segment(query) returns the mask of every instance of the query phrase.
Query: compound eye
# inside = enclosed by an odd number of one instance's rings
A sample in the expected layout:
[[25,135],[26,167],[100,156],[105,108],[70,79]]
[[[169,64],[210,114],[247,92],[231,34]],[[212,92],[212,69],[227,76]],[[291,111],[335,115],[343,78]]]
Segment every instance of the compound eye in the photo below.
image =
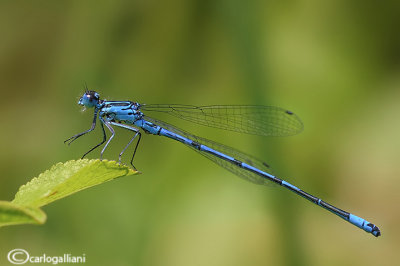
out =
[[97,100],[95,101],[99,100],[100,96],[97,92],[93,91],[90,91],[86,93],[88,99],[91,100]]

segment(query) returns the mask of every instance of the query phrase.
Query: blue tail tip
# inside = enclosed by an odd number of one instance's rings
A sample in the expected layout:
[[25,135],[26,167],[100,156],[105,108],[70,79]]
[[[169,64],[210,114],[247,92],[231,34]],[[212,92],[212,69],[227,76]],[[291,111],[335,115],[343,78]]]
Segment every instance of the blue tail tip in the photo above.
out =
[[375,225],[365,220],[364,219],[352,214],[349,215],[349,219],[348,221],[353,224],[367,232],[370,233],[376,237],[380,236],[381,234],[381,232],[379,228]]

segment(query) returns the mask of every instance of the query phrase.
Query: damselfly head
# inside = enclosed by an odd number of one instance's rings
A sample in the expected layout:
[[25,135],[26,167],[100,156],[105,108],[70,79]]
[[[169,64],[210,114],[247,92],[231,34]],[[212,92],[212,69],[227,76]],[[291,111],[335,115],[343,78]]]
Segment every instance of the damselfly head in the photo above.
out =
[[97,92],[93,91],[86,91],[80,99],[79,98],[78,104],[83,106],[89,108],[95,107],[99,102],[100,100],[100,96]]

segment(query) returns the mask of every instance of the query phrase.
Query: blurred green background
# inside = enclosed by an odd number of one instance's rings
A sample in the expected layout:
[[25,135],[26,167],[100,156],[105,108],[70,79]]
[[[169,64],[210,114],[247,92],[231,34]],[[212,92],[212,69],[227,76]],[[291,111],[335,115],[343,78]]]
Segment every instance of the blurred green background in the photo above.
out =
[[[1,88],[0,193],[1,200],[11,200],[19,186],[57,162],[78,158],[102,138],[99,131],[80,139],[68,148],[63,140],[90,127],[92,111],[82,112],[76,103],[83,90],[84,81],[108,100],[129,100],[146,103],[223,104],[256,104],[281,106],[299,114],[306,128],[298,136],[283,138],[264,138],[214,130],[170,119],[180,127],[263,158],[271,164],[276,174],[326,201],[375,223],[381,228],[383,235],[377,239],[318,207],[279,187],[271,189],[245,182],[182,145],[156,136],[144,135],[134,164],[143,174],[121,179],[84,191],[45,207],[49,220],[42,226],[15,226],[0,229],[0,265],[8,265],[6,255],[11,249],[22,248],[35,255],[86,254],[87,265],[157,265],[170,266],[205,265],[209,266],[262,265],[396,265],[400,243],[399,182],[400,134],[400,66],[399,1],[288,1],[229,1],[174,0],[166,1],[1,1],[0,6],[0,84]],[[131,135],[118,129],[117,137],[105,157],[114,160]],[[88,157],[99,158],[99,150]]]

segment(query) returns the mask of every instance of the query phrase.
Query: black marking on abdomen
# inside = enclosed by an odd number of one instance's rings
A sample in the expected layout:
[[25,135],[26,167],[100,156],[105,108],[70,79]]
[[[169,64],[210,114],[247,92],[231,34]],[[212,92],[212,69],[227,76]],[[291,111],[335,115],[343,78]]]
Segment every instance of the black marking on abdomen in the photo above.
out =
[[[326,209],[342,217],[347,220],[349,220],[350,215],[351,214],[338,208],[323,201],[319,199],[318,200],[316,204],[321,206]],[[303,193],[306,193],[307,195],[311,195],[305,192]],[[311,201],[314,201],[312,200],[308,199]],[[312,197],[316,198],[313,196],[312,196]]]
[[201,150],[201,144],[195,141],[192,141],[191,145],[196,149],[199,150]]
[[235,159],[231,162],[234,164],[242,168],[243,167],[242,162],[236,159]]
[[278,178],[277,178],[275,175],[273,179],[268,179],[280,185],[282,185],[282,180]]
[[[261,175],[268,180],[278,184],[278,185],[282,185],[282,181],[284,181],[280,179],[275,176],[271,175],[270,175],[267,173],[263,174],[262,172]],[[261,173],[255,172],[259,174]],[[254,172],[253,170],[252,172]]]

